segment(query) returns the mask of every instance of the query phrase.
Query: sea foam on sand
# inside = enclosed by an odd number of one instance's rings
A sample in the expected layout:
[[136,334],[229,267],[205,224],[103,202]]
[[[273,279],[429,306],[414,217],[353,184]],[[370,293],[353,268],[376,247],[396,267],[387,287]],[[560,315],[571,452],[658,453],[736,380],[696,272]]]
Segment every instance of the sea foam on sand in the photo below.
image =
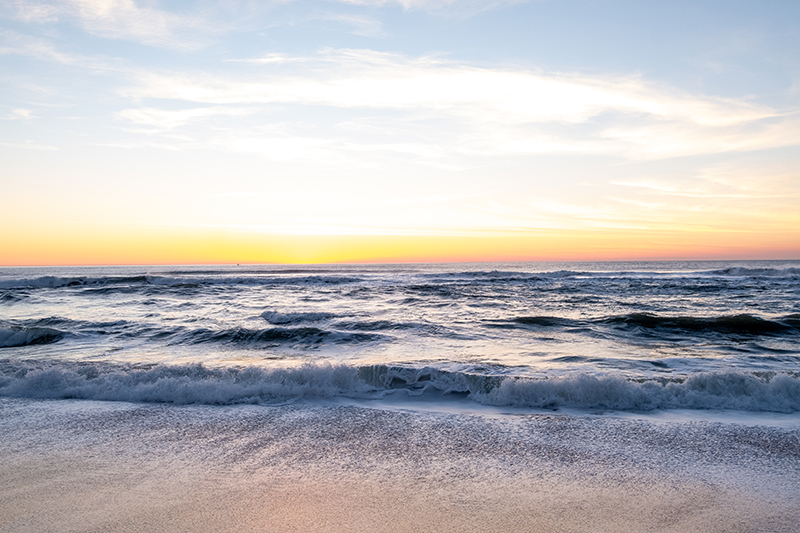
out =
[[184,406],[67,400],[0,399],[0,531],[326,531],[796,531],[800,518],[800,430],[705,422],[659,422],[618,418],[558,415],[498,416],[394,410],[319,403],[281,406]]

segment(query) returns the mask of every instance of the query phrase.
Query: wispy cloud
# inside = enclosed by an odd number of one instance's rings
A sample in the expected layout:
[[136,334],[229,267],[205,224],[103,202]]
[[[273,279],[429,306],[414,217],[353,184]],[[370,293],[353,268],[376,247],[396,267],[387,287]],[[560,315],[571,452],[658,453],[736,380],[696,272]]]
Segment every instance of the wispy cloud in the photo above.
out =
[[83,57],[59,52],[51,42],[45,39],[30,36],[9,30],[0,30],[0,54],[7,55],[22,55],[63,64],[75,64],[81,62]]
[[36,150],[49,151],[60,150],[56,146],[41,144],[34,141],[12,142],[0,141],[0,146],[9,147],[17,149],[25,149]]
[[195,122],[199,119],[221,115],[228,116],[243,116],[249,114],[251,110],[244,108],[210,107],[179,110],[169,110],[154,108],[140,108],[123,110],[117,113],[117,117],[128,120],[136,124],[153,127],[157,130],[169,130]]
[[32,0],[12,0],[4,10],[8,16],[27,22],[45,23],[66,20],[74,21],[87,32],[93,35],[113,39],[133,41],[152,46],[162,46],[181,49],[190,49],[200,47],[207,40],[202,34],[212,31],[214,27],[207,17],[183,13],[176,13],[161,9],[152,3],[145,5],[134,0],[54,0],[50,2],[44,2]]
[[524,3],[528,0],[337,0],[342,3],[361,6],[379,7],[395,5],[398,5],[407,10],[422,10],[435,13],[444,14],[454,14],[460,16],[469,16],[505,5],[510,5]]
[[22,34],[9,30],[0,30],[0,55],[19,55],[60,64],[104,71],[125,69],[125,61],[117,60],[99,57],[93,57],[60,51],[49,39]]
[[32,111],[28,109],[20,108],[14,108],[5,116],[0,116],[0,119],[7,120],[14,120],[27,119],[32,117]]
[[57,21],[62,10],[57,6],[51,3],[28,0],[7,0],[2,8],[0,8],[0,13],[4,13],[8,16],[26,22],[44,23]]
[[381,21],[374,18],[358,15],[328,13],[319,17],[322,19],[338,23],[351,28],[349,32],[353,34],[368,37],[377,37],[383,35],[383,30]]
[[144,7],[131,0],[66,0],[66,11],[77,18],[85,30],[98,36],[135,41],[154,46],[168,46],[180,48],[193,48],[201,44],[192,36],[186,35],[187,31],[210,29],[208,23],[201,18],[190,15],[173,13],[153,7]]
[[417,135],[429,135],[441,139],[443,148],[454,154],[493,155],[551,153],[589,153],[615,155],[631,159],[656,159],[732,151],[755,150],[798,144],[800,137],[800,117],[746,101],[687,94],[676,89],[649,83],[637,77],[592,77],[519,68],[480,68],[433,57],[415,58],[366,50],[326,50],[314,57],[265,56],[252,61],[280,64],[290,70],[252,71],[248,74],[212,75],[206,73],[142,72],[134,85],[122,91],[125,96],[139,100],[156,99],[235,110],[238,105],[264,109],[276,106],[299,106],[367,112],[376,116],[388,136],[394,130],[408,132],[407,122],[417,122]]

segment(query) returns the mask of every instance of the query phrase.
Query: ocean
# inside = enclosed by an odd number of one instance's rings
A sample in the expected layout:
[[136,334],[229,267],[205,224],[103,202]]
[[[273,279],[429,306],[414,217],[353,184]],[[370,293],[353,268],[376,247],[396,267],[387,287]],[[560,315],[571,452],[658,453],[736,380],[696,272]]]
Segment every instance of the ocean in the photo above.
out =
[[[691,261],[658,262],[72,267],[1,268],[0,279],[0,464],[13,489],[0,490],[1,530],[115,530],[135,515],[142,529],[168,527],[168,513],[155,523],[140,517],[164,502],[157,484],[148,491],[140,486],[169,474],[213,487],[175,500],[180,530],[201,516],[199,494],[218,494],[220,485],[250,486],[245,496],[230,488],[225,502],[251,502],[240,530],[408,530],[456,530],[481,523],[486,530],[596,531],[799,531],[800,505],[800,261]],[[42,488],[59,483],[96,491],[86,472],[117,472],[100,483],[107,494],[127,494],[136,505],[109,508],[95,498],[90,521],[76,503],[38,506],[18,474],[24,471]],[[132,476],[132,464],[149,466],[136,494],[112,481]],[[395,522],[398,502],[439,518]],[[316,502],[317,518],[286,510],[300,501]],[[91,466],[46,469],[67,457]],[[368,492],[378,499],[341,513]],[[254,505],[254,494],[269,494],[272,504]],[[233,530],[233,522],[223,522],[218,530]]]

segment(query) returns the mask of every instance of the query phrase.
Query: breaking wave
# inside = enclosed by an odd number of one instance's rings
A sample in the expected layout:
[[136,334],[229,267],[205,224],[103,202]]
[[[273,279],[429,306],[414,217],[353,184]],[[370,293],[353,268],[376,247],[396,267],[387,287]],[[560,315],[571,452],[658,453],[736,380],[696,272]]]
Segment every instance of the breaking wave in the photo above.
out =
[[[713,372],[694,374],[683,379],[661,380],[632,380],[613,374],[600,375],[582,374],[545,378],[515,377],[464,372],[453,372],[427,368],[395,367],[380,365],[359,367],[340,364],[305,365],[287,369],[243,368],[209,368],[199,364],[179,366],[163,365],[144,367],[125,365],[78,363],[50,363],[0,360],[0,395],[25,398],[82,399],[185,404],[282,404],[306,397],[344,397],[380,400],[392,394],[403,393],[419,396],[428,391],[437,391],[442,394],[460,393],[466,399],[489,405],[539,409],[567,408],[593,410],[645,411],[660,409],[726,409],[791,413],[800,411],[800,376],[788,373]],[[435,402],[438,395],[425,395],[425,401]]]

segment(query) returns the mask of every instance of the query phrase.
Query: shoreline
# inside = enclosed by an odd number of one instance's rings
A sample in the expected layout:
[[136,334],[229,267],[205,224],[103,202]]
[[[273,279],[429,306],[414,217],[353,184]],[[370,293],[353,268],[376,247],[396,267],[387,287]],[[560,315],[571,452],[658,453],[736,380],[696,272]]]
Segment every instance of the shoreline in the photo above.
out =
[[353,406],[317,405],[208,407],[69,400],[25,400],[0,398],[0,528],[4,531],[430,531],[732,531],[793,531],[800,516],[800,431],[705,422],[675,423],[556,414],[500,419],[476,415],[378,410]]

